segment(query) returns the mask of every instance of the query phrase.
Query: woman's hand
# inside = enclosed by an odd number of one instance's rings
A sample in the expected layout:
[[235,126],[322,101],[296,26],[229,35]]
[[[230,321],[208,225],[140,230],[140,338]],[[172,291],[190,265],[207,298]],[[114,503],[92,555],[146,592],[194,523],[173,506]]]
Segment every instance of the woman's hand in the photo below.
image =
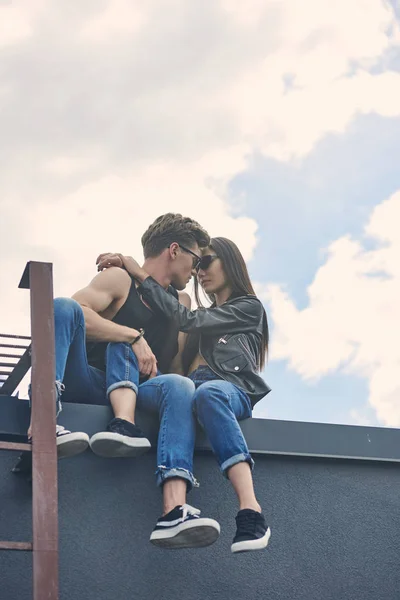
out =
[[100,254],[96,261],[99,271],[110,267],[115,266],[123,268],[133,277],[139,281],[142,282],[149,276],[147,272],[142,269],[135,259],[129,256],[125,256],[119,253],[104,253]]
[[99,271],[115,266],[123,269],[123,265],[122,254],[116,253],[106,252],[108,253],[103,253],[98,256],[96,260],[97,267]]

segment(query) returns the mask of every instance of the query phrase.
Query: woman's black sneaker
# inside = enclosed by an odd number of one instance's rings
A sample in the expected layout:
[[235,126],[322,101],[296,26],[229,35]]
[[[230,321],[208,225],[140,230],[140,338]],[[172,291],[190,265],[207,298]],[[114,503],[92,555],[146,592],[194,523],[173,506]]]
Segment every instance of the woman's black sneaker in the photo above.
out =
[[186,504],[176,507],[164,516],[159,518],[153,531],[150,537],[150,541],[155,545],[160,547],[173,549],[184,548],[192,548],[209,546],[218,539],[220,532],[220,527],[218,522],[209,518],[200,518],[200,510]]
[[107,427],[107,431],[94,434],[90,440],[90,447],[95,454],[104,457],[135,457],[144,453],[150,449],[151,445],[139,427],[123,419],[118,418],[114,418]]
[[264,549],[268,544],[271,532],[265,521],[263,514],[251,509],[244,509],[239,511],[236,517],[237,530],[230,550],[234,553]]

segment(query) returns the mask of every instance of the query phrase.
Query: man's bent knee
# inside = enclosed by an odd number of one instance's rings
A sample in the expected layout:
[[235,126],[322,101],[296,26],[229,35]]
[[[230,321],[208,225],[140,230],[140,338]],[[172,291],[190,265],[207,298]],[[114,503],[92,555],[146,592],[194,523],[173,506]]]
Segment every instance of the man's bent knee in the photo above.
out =
[[83,315],[83,311],[82,308],[78,302],[71,298],[59,297],[54,299],[54,312],[55,316],[64,317],[67,315]]
[[177,405],[184,402],[185,406],[189,401],[192,404],[195,391],[195,386],[193,382],[186,377],[176,374],[167,374],[165,375],[161,375],[152,380],[158,385],[161,392],[164,403]]
[[195,386],[192,380],[184,376],[176,374],[165,374],[167,375],[162,375],[157,378],[160,385],[165,388],[168,388],[168,390],[189,395],[192,397],[195,392]]

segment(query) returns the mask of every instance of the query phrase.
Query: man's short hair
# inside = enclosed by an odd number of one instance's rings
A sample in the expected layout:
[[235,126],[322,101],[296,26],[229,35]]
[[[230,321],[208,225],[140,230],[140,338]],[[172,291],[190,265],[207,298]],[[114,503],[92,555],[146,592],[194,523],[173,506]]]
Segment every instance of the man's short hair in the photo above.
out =
[[192,246],[197,243],[200,248],[204,248],[210,244],[210,237],[204,228],[197,222],[190,218],[181,216],[181,214],[168,213],[157,218],[149,227],[142,237],[141,241],[145,258],[155,257],[161,254],[164,249],[168,247],[174,242],[190,248]]

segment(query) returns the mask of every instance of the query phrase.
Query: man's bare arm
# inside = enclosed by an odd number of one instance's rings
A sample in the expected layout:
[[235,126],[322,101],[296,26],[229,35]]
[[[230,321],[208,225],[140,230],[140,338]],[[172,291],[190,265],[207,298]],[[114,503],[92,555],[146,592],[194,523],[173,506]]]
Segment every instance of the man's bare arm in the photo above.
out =
[[[85,317],[86,331],[87,338],[95,341],[131,343],[139,334],[138,330],[115,323],[111,321],[118,309],[113,304],[117,305],[119,301],[123,301],[128,295],[131,283],[131,279],[125,270],[118,268],[111,268],[97,275],[87,286],[72,296],[81,306]],[[139,372],[143,375],[154,377],[157,372],[157,360],[143,336],[132,348],[138,360]]]
[[[187,334],[179,331],[178,340],[178,353],[174,358],[171,364],[169,372],[178,374],[183,375],[182,355],[184,347],[186,342]],[[186,308],[191,309],[191,299],[189,295],[185,292],[179,292],[179,300]]]
[[112,314],[109,318],[105,318],[98,313],[107,314],[112,308],[112,304],[117,302],[128,295],[131,283],[131,280],[126,271],[118,268],[110,268],[100,273],[84,288],[75,293],[73,297],[81,306],[83,310],[85,319],[87,338],[91,340],[110,342],[130,342],[140,333],[135,329],[111,322]]

